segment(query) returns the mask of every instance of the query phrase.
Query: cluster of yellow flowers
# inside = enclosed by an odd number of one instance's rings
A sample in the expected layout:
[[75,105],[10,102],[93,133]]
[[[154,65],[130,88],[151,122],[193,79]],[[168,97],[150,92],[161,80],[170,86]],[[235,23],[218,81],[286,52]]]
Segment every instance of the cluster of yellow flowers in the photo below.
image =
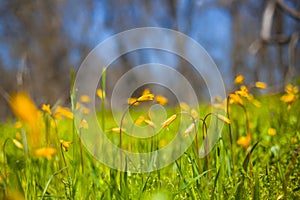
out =
[[295,100],[299,98],[298,91],[299,93],[298,87],[296,86],[291,85],[293,84],[288,84],[285,89],[286,94],[285,94],[281,97],[281,101],[282,101],[288,104],[288,105],[287,109],[290,110],[292,104]]
[[[20,130],[24,128],[27,133],[26,138],[29,145],[25,144],[30,148],[32,155],[39,157],[44,157],[49,159],[56,154],[57,150],[53,147],[48,144],[44,144],[44,138],[46,137],[43,133],[48,134],[44,132],[45,126],[43,122],[43,113],[47,115],[52,119],[51,124],[53,126],[55,126],[55,120],[59,120],[64,117],[64,118],[73,119],[73,114],[68,108],[64,107],[58,106],[54,109],[51,109],[50,104],[43,104],[40,110],[26,91],[21,91],[11,95],[9,100],[9,104],[14,114],[19,121],[15,122],[15,127]],[[16,147],[23,149],[24,145],[20,142],[22,139],[22,135],[18,132],[15,139],[12,140]]]
[[[244,108],[245,109],[244,103],[244,99],[246,99],[250,102],[257,107],[260,107],[261,105],[259,101],[255,99],[251,93],[249,93],[249,90],[247,86],[243,85],[244,83],[244,76],[242,75],[237,75],[234,81],[235,86],[236,85],[240,85],[239,89],[237,90],[233,93],[229,94],[229,103],[238,105]],[[242,136],[238,138],[237,143],[239,145],[246,149],[251,143],[251,134],[249,130],[248,129],[247,132],[246,136]],[[254,85],[250,85],[250,87],[254,87],[253,86],[259,89],[263,89],[267,88],[267,85],[263,82],[257,81]],[[249,124],[247,124],[247,130],[248,128]],[[246,115],[248,114],[246,113],[245,113]]]

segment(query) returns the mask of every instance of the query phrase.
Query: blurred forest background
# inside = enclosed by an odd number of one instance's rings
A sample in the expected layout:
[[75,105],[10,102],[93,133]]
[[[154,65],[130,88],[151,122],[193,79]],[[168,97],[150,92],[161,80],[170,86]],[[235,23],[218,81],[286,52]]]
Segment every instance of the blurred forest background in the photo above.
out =
[[[0,85],[6,92],[12,92],[24,87],[28,89],[37,103],[55,103],[58,99],[63,103],[68,102],[70,86],[71,71],[78,69],[82,61],[93,48],[106,38],[120,32],[133,28],[151,26],[167,28],[177,30],[191,37],[197,41],[205,48],[215,61],[224,79],[226,86],[230,87],[235,75],[240,73],[245,75],[247,82],[261,80],[268,83],[270,92],[280,91],[286,82],[297,79],[300,69],[299,31],[300,27],[300,0],[294,0],[148,0],[85,0],[54,0],[50,1],[28,0],[0,0]],[[176,68],[192,82],[197,82],[198,77],[191,67],[184,67],[188,64],[182,60],[163,59],[165,52],[150,51],[146,52],[134,52],[123,56],[110,66],[108,76],[109,80],[116,80],[125,72],[134,66],[152,61],[170,65]],[[8,105],[3,98],[0,98],[0,119],[10,115]],[[108,88],[113,88],[113,81],[108,83]],[[200,91],[206,86],[194,86]],[[123,44],[119,44],[118,48],[122,48]]]

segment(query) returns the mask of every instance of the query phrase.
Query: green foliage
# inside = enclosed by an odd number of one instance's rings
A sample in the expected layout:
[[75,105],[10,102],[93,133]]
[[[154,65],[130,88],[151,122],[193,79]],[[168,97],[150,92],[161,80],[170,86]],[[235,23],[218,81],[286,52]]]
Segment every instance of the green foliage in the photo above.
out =
[[[9,196],[18,195],[27,199],[295,199],[300,198],[300,164],[299,153],[300,129],[298,121],[300,114],[299,102],[295,102],[290,110],[286,110],[286,105],[279,101],[279,96],[261,97],[262,106],[258,108],[252,105],[245,105],[249,114],[249,120],[252,139],[250,147],[246,149],[236,144],[239,137],[246,134],[245,120],[239,107],[231,106],[230,118],[231,122],[230,127],[224,126],[222,136],[208,156],[202,159],[197,159],[194,144],[174,163],[158,171],[139,174],[119,172],[100,163],[82,147],[78,136],[75,132],[74,126],[71,119],[64,119],[57,124],[57,138],[73,142],[67,152],[61,147],[51,159],[29,156],[12,142],[19,130],[14,127],[12,122],[0,125],[0,131],[2,135],[0,139],[1,148],[0,187],[0,198],[4,199]],[[178,125],[175,120],[167,130],[161,131],[158,137],[158,141],[170,141],[172,134],[176,129]],[[106,113],[99,112],[99,121],[104,120],[103,116],[105,115],[105,127],[116,127],[110,112],[106,111]],[[136,151],[146,152],[150,150],[151,146],[134,140],[133,145]],[[118,133],[109,133],[108,137],[118,145]],[[124,136],[123,146],[128,145],[130,141],[128,136]],[[134,117],[140,116],[140,110],[129,112]],[[277,131],[275,135],[268,135],[269,128],[273,128]],[[199,122],[198,132],[200,136],[202,124]],[[232,143],[231,145],[229,130],[232,130]],[[175,113],[174,109],[169,108],[168,113]],[[205,112],[199,114],[205,117]],[[203,107],[202,112],[208,109]],[[57,146],[62,145],[58,142]]]

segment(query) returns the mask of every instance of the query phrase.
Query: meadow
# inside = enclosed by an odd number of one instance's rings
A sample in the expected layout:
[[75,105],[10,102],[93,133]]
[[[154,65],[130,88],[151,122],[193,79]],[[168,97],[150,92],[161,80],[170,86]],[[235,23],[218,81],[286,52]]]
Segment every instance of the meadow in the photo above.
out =
[[[69,108],[57,104],[53,105],[45,104],[37,106],[26,92],[22,91],[10,95],[7,99],[15,118],[0,124],[0,146],[1,152],[0,161],[0,199],[279,199],[300,199],[300,122],[300,105],[298,87],[292,84],[287,85],[284,92],[276,94],[260,95],[260,91],[267,87],[265,83],[259,82],[245,85],[243,76],[239,75],[235,80],[234,85],[235,90],[230,91],[227,99],[220,99],[218,104],[210,105],[199,105],[199,113],[182,101],[178,106],[168,106],[168,99],[158,94],[154,94],[149,90],[145,90],[139,97],[128,99],[128,110],[135,123],[141,126],[161,127],[157,136],[144,141],[139,141],[127,135],[125,130],[115,123],[110,110],[105,110],[102,102],[97,113],[99,122],[105,131],[105,135],[117,146],[133,152],[147,152],[162,148],[170,142],[176,133],[187,137],[192,133],[196,133],[192,145],[186,150],[182,156],[164,168],[150,172],[138,173],[122,172],[111,168],[99,162],[86,150],[79,137],[81,129],[88,132],[89,124],[83,119],[79,125],[80,129],[76,128],[72,110],[82,109],[85,114],[89,115],[89,110],[82,105],[90,101],[89,96],[81,96],[79,101],[75,103],[71,93],[71,104]],[[199,147],[206,135],[206,129],[212,117],[223,123],[221,136],[217,141],[209,154],[203,158],[198,158]],[[150,118],[143,110],[143,105],[156,103],[166,107],[167,119],[159,124]],[[98,89],[96,97],[104,103],[105,97],[105,90]],[[182,117],[182,113],[187,114],[190,121],[179,127],[179,122]],[[223,115],[211,113],[211,106],[219,109],[228,111]],[[107,150],[102,152],[109,154]]]

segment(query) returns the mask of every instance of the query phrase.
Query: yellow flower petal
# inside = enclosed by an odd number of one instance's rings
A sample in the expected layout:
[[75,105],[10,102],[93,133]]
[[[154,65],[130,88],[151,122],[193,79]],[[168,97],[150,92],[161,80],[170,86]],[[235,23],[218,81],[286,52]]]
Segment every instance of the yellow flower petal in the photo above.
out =
[[154,98],[154,94],[153,94],[149,93],[151,94],[146,94],[141,96],[136,100],[139,102],[148,101],[152,101]]
[[89,127],[87,122],[84,118],[80,123],[79,128],[81,128],[88,129]]
[[12,139],[13,142],[16,147],[20,149],[23,149],[23,145],[17,140],[16,139]]
[[97,89],[96,93],[99,98],[101,99],[105,99],[106,96],[105,91],[104,91],[101,89]]
[[72,143],[73,142],[68,141],[60,140],[60,142],[62,146],[67,153],[68,149]]
[[52,156],[56,154],[56,149],[51,147],[42,147],[44,148],[40,148],[35,151],[35,156],[40,157],[44,157],[50,159],[51,159]]
[[217,118],[222,121],[228,124],[232,123],[231,122],[230,119],[229,119],[226,117],[222,115],[218,114],[217,113]]
[[137,100],[137,98],[129,98],[128,100],[128,104],[131,105],[138,106],[140,104]]
[[258,82],[255,83],[255,87],[262,89],[268,88],[267,87],[266,83],[258,81]]
[[268,133],[271,137],[272,136],[276,135],[276,129],[272,128],[270,128],[268,129]]
[[177,114],[174,114],[162,123],[162,128],[169,126],[177,117]]
[[246,135],[248,136],[243,136],[239,137],[238,142],[237,140],[237,144],[241,146],[245,149],[251,144],[251,139],[250,135]]
[[234,81],[234,84],[238,85],[243,83],[244,79],[243,75],[237,75]]
[[150,89],[146,88],[146,90],[145,88],[142,94],[142,96],[145,95],[150,94]]
[[52,114],[50,107],[50,104],[43,104],[42,106],[42,110],[50,115]]
[[154,124],[155,123],[150,120],[146,119],[144,120],[145,122],[146,123],[150,126],[154,128],[156,128],[156,125]]
[[55,118],[58,118],[62,116],[67,118],[69,119],[73,119],[73,114],[69,109],[64,107],[58,106],[55,111],[55,115],[54,113]]
[[180,102],[180,104],[179,104],[181,109],[187,112],[190,110],[189,104],[188,106],[185,102]]
[[163,106],[167,104],[168,103],[168,99],[165,97],[161,95],[157,95],[156,98],[155,98],[158,103]]
[[84,103],[89,103],[90,101],[90,97],[87,95],[83,95],[80,97],[80,101]]

